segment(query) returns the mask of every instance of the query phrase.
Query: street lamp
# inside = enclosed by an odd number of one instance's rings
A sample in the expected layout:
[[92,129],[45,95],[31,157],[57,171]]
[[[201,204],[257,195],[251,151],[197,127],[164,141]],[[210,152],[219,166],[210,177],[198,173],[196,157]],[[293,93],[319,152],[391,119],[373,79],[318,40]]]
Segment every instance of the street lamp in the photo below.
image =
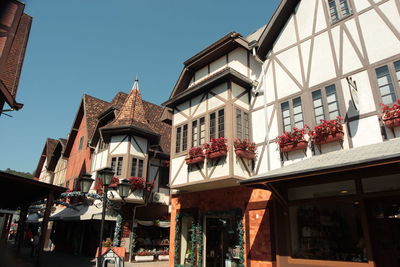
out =
[[89,191],[94,180],[95,179],[92,179],[90,174],[84,174],[80,179],[80,189],[82,193],[87,194]]
[[129,195],[131,186],[130,182],[127,179],[122,179],[118,185],[118,191],[121,198],[123,199],[127,197]]
[[97,172],[98,176],[101,180],[103,184],[103,196],[102,215],[100,231],[99,249],[98,253],[97,264],[98,267],[101,267],[102,244],[103,236],[104,223],[106,210],[107,198],[108,187],[111,183],[111,181],[114,175],[114,173],[113,169],[112,169],[108,167],[102,169]]

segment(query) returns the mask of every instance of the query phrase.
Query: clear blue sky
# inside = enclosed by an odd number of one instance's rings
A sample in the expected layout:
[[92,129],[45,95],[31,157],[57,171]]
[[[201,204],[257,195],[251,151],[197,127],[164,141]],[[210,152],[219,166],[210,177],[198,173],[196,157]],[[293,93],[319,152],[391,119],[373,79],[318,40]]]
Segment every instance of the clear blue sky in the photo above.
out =
[[164,102],[168,97],[182,69],[184,61],[231,31],[236,31],[246,36],[268,22],[280,0],[249,0],[245,1],[231,0],[112,0],[27,0],[25,12],[34,17],[18,91],[17,100],[25,105],[21,111],[11,113],[13,117],[0,116],[0,170],[8,168],[31,173],[36,167],[47,136],[56,139],[67,136],[74,120],[81,98],[84,93],[109,101],[119,91],[129,92],[137,74],[143,99],[158,104]]

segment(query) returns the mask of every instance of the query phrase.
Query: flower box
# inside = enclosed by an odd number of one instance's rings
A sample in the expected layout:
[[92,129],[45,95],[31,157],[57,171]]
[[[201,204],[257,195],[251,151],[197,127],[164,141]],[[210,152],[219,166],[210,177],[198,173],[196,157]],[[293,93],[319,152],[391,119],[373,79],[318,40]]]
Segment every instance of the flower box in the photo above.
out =
[[325,144],[341,140],[343,140],[344,136],[344,134],[343,132],[339,132],[335,134],[329,134],[325,139],[321,140],[314,140],[313,142],[318,145]]
[[163,261],[169,261],[169,255],[158,255],[158,260]]
[[223,157],[227,155],[227,150],[218,150],[220,151],[215,151],[206,153],[206,155],[207,159],[214,159]]
[[135,259],[135,261],[139,262],[154,261],[154,255],[146,256],[137,256],[136,254]]
[[399,127],[400,125],[400,117],[396,118],[386,118],[385,116],[382,118],[384,123],[386,127],[391,128]]
[[289,152],[304,149],[306,149],[308,145],[308,142],[304,140],[294,144],[296,143],[290,143],[286,144],[281,147],[281,152]]
[[255,159],[256,155],[256,153],[251,151],[241,149],[237,149],[235,150],[236,156],[243,158],[245,158],[251,160]]
[[205,157],[202,155],[200,156],[193,157],[187,158],[185,160],[187,165],[191,165],[204,162]]

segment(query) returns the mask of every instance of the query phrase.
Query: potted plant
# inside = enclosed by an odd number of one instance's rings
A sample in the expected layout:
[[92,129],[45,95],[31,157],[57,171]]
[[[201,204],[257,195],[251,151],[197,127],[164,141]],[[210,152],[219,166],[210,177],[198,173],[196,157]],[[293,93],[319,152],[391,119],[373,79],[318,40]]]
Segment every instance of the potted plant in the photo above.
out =
[[382,118],[383,121],[386,127],[390,128],[394,128],[400,126],[400,99],[397,99],[397,101],[392,107],[386,106],[388,105],[381,104],[383,113]]
[[248,159],[252,160],[255,159],[256,155],[255,151],[256,149],[255,143],[253,142],[251,142],[247,139],[242,140],[238,138],[237,137],[234,141],[235,154],[239,157]]
[[[103,184],[100,178],[99,177],[95,179],[95,184],[94,188],[98,194],[101,194],[103,191]],[[116,188],[118,186],[119,182],[119,178],[115,177],[113,177],[109,186],[109,188]]]
[[321,120],[321,123],[314,128],[314,130],[310,131],[309,134],[314,144],[320,145],[340,140],[344,140],[343,139],[344,136],[342,122],[343,124],[343,118],[342,118],[338,116],[336,119],[332,120],[324,121],[326,120]]
[[140,249],[136,252],[135,257],[135,261],[141,262],[148,261],[153,261],[154,259],[154,251],[150,250]]
[[219,137],[221,138],[211,138],[210,143],[207,143],[203,145],[207,159],[213,159],[222,157],[227,155],[227,146],[226,144],[227,140],[223,137]]
[[192,147],[189,151],[188,156],[185,160],[187,165],[190,165],[198,163],[204,162],[204,158],[205,158],[204,154],[203,149],[202,147]]
[[276,138],[275,141],[279,146],[281,152],[288,152],[297,150],[304,149],[307,147],[308,143],[305,139],[306,128],[307,130],[308,128],[307,124],[305,127],[301,129],[295,128],[294,127],[292,132],[284,132],[284,134]]
[[146,182],[144,178],[140,177],[131,177],[127,180],[131,183],[131,187],[132,191],[139,190],[143,190],[145,188],[146,184]]
[[167,249],[163,250],[160,250],[155,253],[158,255],[158,260],[163,261],[168,261],[169,259],[169,250]]

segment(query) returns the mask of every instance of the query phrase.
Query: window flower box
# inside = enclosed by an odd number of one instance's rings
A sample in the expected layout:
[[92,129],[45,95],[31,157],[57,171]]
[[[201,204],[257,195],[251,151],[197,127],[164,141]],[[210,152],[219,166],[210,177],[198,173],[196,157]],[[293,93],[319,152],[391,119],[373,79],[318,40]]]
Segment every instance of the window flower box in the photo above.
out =
[[154,261],[154,255],[146,256],[140,256],[136,255],[135,257],[135,261],[139,262],[143,262]]
[[308,145],[308,142],[304,140],[301,141],[296,143],[288,143],[283,145],[283,147],[281,147],[281,152],[289,152],[299,150],[306,149]]
[[212,138],[210,143],[207,143],[203,145],[203,147],[205,150],[206,158],[209,159],[214,159],[223,157],[227,155],[227,147],[226,143],[227,141],[225,138],[221,137],[219,138]]
[[256,153],[251,151],[240,149],[236,149],[235,152],[236,156],[243,158],[245,158],[251,160],[255,159],[256,155]]
[[193,147],[189,150],[189,154],[188,156],[185,160],[187,165],[191,165],[204,162],[205,156],[202,147]]
[[395,103],[392,107],[386,106],[388,105],[381,104],[383,111],[382,119],[386,127],[391,128],[399,127],[400,125],[400,99],[397,99],[397,103]]
[[335,120],[328,120],[330,121],[321,120],[321,124],[317,125],[314,129],[315,130],[310,131],[309,134],[314,144],[320,145],[342,140],[343,140],[344,136],[342,122],[343,124],[343,120],[342,118],[338,116]]
[[255,159],[256,155],[256,147],[254,142],[251,142],[247,139],[242,140],[238,138],[234,140],[235,153],[237,157],[245,158],[251,160]]
[[309,128],[306,124],[305,127],[301,129],[295,128],[294,127],[292,132],[284,132],[284,134],[276,138],[275,141],[279,146],[281,152],[285,152],[285,153],[298,150],[305,149],[307,148],[308,143],[305,139],[305,135],[306,131]]
[[158,255],[158,260],[163,261],[169,261],[169,255]]

